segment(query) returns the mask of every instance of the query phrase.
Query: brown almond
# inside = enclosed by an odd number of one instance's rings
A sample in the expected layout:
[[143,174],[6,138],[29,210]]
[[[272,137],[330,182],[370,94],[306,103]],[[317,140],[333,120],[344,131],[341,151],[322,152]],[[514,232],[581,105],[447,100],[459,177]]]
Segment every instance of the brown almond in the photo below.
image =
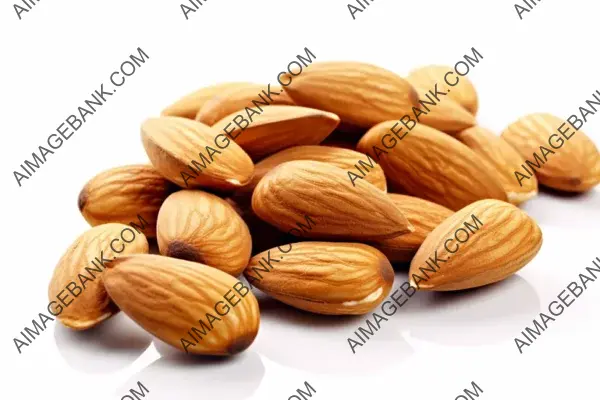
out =
[[[275,106],[264,107],[262,114],[255,116],[249,116],[246,110],[240,110],[223,118],[212,127],[220,132],[225,131],[242,148],[254,159],[262,157],[292,146],[318,144],[324,140],[339,124],[339,119],[337,115],[324,111],[309,108],[293,106]],[[237,115],[242,115],[247,122],[242,128],[232,121]]]
[[535,113],[521,118],[507,127],[502,134],[502,138],[510,144],[525,159],[525,163],[516,169],[513,178],[516,183],[522,184],[536,176],[540,184],[554,189],[571,192],[584,192],[591,189],[600,182],[600,153],[592,140],[582,131],[574,130],[570,124],[559,118],[547,113]]
[[410,285],[420,290],[450,291],[467,289],[482,286],[503,280],[525,266],[538,252],[542,243],[542,232],[536,223],[523,211],[511,204],[496,200],[481,200],[461,209],[443,222],[429,234],[413,259],[409,271]]
[[369,64],[357,62],[319,62],[310,65],[298,76],[293,77],[290,84],[283,88],[298,105],[320,109],[337,114],[343,123],[358,127],[369,128],[380,122],[399,118],[412,110],[412,107],[418,105],[418,97],[417,93],[410,83],[394,73],[382,68]]
[[367,182],[360,180],[351,184],[346,171],[329,164],[313,161],[291,161],[279,165],[264,176],[255,188],[252,198],[252,209],[263,220],[286,232],[293,230],[298,231],[299,223],[305,223],[308,217],[315,222],[299,235],[313,238],[362,239],[366,240],[393,237],[412,231],[412,227],[405,217],[384,192]]
[[88,329],[111,317],[120,310],[111,301],[107,294],[102,280],[104,269],[108,267],[115,257],[122,254],[148,253],[148,242],[143,234],[126,225],[115,223],[108,223],[91,228],[78,237],[66,251],[56,266],[48,290],[49,301],[54,305],[58,320],[67,327],[78,330]]
[[166,178],[184,188],[205,187],[228,190],[241,187],[249,183],[252,177],[254,170],[253,162],[243,149],[224,135],[218,133],[209,127],[199,122],[177,117],[162,117],[149,119],[142,124],[142,140],[147,154],[155,168]]
[[[444,206],[453,210],[457,210],[480,199],[492,198],[506,200],[506,194],[500,182],[499,173],[480,158],[474,151],[450,136],[418,123],[409,131],[403,132],[398,141],[392,133],[398,131],[397,121],[388,121],[371,128],[360,141],[357,147],[359,151],[368,154],[382,166],[389,182],[395,191],[425,199]],[[393,139],[386,143],[387,149],[381,144],[385,137]],[[386,153],[378,152],[383,149]]]
[[[256,85],[252,85],[236,87],[224,91],[214,96],[204,104],[197,114],[195,119],[207,125],[211,126],[227,116],[249,107],[262,113],[262,107],[270,105],[296,105],[279,84],[278,85]],[[271,97],[267,98],[267,93],[271,93]]]
[[219,269],[235,277],[241,273],[247,264],[250,257],[252,240],[247,226],[240,216],[228,202],[214,195],[200,191],[182,190],[171,195],[167,198],[160,210],[158,217],[157,236],[160,253],[166,256],[203,263]]
[[[382,253],[374,248],[363,244],[349,243],[303,242],[280,246],[254,256],[245,271],[245,275],[250,284],[278,300],[294,307],[315,313],[333,315],[359,315],[369,312],[383,301],[390,291],[394,280],[394,272],[390,263]],[[265,264],[265,260],[272,260],[269,264]]]
[[250,290],[235,278],[215,268],[198,263],[155,255],[137,255],[118,258],[105,273],[104,280],[109,295],[122,311],[148,332],[165,342],[187,353],[207,355],[229,355],[238,353],[249,347],[257,335],[260,320],[258,302]]
[[90,180],[79,193],[78,206],[80,211],[88,223],[92,226],[113,222],[127,224],[136,223],[140,225],[146,237],[156,237],[156,221],[160,207],[166,197],[178,188],[158,173],[154,167],[150,165],[139,164],[113,168],[102,172]]
[[459,133],[455,135],[456,138],[475,152],[485,161],[489,162],[498,172],[509,202],[516,205],[526,201],[536,196],[538,192],[537,180],[534,176],[530,179],[520,183],[515,178],[514,172],[518,170],[525,162],[518,152],[503,139],[490,131],[480,126],[475,126]]
[[208,101],[215,96],[217,96],[226,91],[236,88],[241,88],[249,86],[255,86],[255,84],[246,82],[227,82],[205,87],[188,94],[166,108],[161,113],[162,116],[170,116],[181,117],[190,119],[194,119],[198,112],[203,106]]
[[420,104],[417,108],[421,113],[417,114],[419,122],[446,133],[452,134],[458,132],[476,125],[476,120],[474,116],[461,105],[450,98],[442,97],[437,100],[429,93],[429,89],[422,88],[417,86],[409,79],[415,88],[420,98]]

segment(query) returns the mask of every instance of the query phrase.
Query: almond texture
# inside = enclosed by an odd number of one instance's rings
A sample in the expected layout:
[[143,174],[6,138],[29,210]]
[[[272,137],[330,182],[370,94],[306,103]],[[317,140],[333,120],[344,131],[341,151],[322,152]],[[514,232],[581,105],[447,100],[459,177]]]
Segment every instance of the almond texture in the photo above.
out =
[[382,302],[388,294],[394,281],[394,272],[390,263],[382,253],[367,245],[350,243],[303,242],[280,246],[254,256],[244,273],[250,283],[274,298],[294,307],[315,313],[336,315],[353,314],[366,314]]
[[246,349],[254,340],[258,331],[260,318],[258,304],[252,292],[235,278],[217,269],[198,263],[154,255],[138,255],[118,258],[106,272],[104,279],[107,291],[112,299],[127,315],[148,332],[169,344],[187,353],[210,355],[228,355],[238,353]]

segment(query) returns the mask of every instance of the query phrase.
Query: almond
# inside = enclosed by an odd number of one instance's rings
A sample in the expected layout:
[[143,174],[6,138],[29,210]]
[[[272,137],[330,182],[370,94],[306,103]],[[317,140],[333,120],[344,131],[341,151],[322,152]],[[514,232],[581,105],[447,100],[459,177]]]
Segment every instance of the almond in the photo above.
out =
[[[243,109],[246,107],[257,108],[262,112],[261,106],[274,105],[294,105],[294,103],[281,86],[276,85],[271,88],[270,85],[260,85],[252,85],[235,87],[224,91],[214,96],[204,104],[197,114],[195,119],[207,125],[211,126],[228,115]],[[266,93],[272,93],[272,98],[266,98]]]
[[436,227],[453,214],[453,211],[432,202],[415,197],[398,194],[387,194],[415,228],[413,232],[398,236],[394,238],[381,240],[370,244],[379,250],[392,262],[410,262],[426,238]]
[[319,238],[359,239],[374,239],[394,237],[412,231],[412,227],[405,217],[384,192],[367,182],[361,181],[355,182],[355,187],[350,181],[346,172],[332,165],[314,161],[291,161],[280,165],[265,175],[255,188],[252,198],[252,209],[262,219],[283,231],[297,230],[298,224],[304,222],[307,216],[314,220],[315,224],[305,233],[306,237]]
[[514,171],[518,170],[525,162],[518,152],[502,138],[494,134],[488,130],[480,126],[475,126],[459,133],[455,137],[479,155],[481,159],[490,163],[492,167],[498,171],[501,179],[501,183],[507,195],[508,201],[516,205],[526,201],[536,196],[538,192],[537,181],[535,177],[524,182],[521,186],[515,178]]
[[198,112],[203,106],[208,101],[215,96],[219,95],[224,92],[236,88],[241,88],[249,86],[256,86],[256,84],[244,82],[228,82],[205,87],[188,94],[166,108],[161,113],[162,116],[176,116],[190,119],[194,119]]
[[148,332],[165,342],[181,350],[189,353],[209,355],[228,355],[240,352],[249,347],[256,337],[259,326],[259,308],[255,297],[243,283],[222,271],[199,263],[154,255],[137,255],[118,258],[105,273],[104,282],[109,295],[122,311]]
[[126,225],[115,223],[110,223],[93,227],[78,237],[62,256],[55,268],[48,290],[49,299],[51,303],[58,303],[57,309],[61,301],[64,306],[57,317],[61,323],[70,328],[81,330],[88,329],[109,318],[120,310],[108,298],[102,279],[103,271],[118,254],[148,253],[148,242],[143,234]]
[[247,115],[246,110],[239,110],[225,117],[216,123],[213,128],[219,131],[226,131],[252,158],[256,159],[296,145],[320,144],[339,124],[339,119],[337,115],[324,111],[309,108],[293,106],[273,106],[265,107],[262,113],[250,119],[246,126],[241,128],[232,122],[237,115]]
[[149,119],[142,124],[142,140],[146,151],[154,167],[166,178],[182,187],[208,187],[218,189],[232,189],[241,187],[250,182],[254,168],[253,162],[243,149],[224,135],[199,122],[177,117],[162,117]]
[[229,274],[235,276],[239,275],[247,265],[251,252],[252,241],[248,227],[232,206],[222,199],[214,195],[199,191],[184,190],[173,194],[168,197],[161,208],[158,217],[158,243],[161,255],[208,264]]
[[496,200],[481,200],[461,209],[443,222],[429,234],[413,259],[409,271],[410,285],[420,290],[446,291],[467,289],[482,286],[503,280],[523,267],[538,253],[542,243],[542,232],[536,223],[523,211],[511,204]]
[[89,181],[80,192],[78,200],[79,210],[90,225],[94,226],[112,222],[125,224],[135,222],[148,223],[148,228],[143,230],[146,237],[156,237],[156,222],[160,206],[170,193],[174,192],[178,188],[161,175],[150,165],[128,165],[107,170],[97,175]]
[[537,113],[528,115],[509,125],[502,134],[502,138],[515,148],[526,161],[514,171],[513,181],[522,185],[524,181],[532,179],[534,173],[540,184],[555,189],[572,192],[583,192],[592,188],[600,182],[600,153],[592,140],[582,131],[574,130],[570,124],[559,118],[547,113]]
[[447,93],[447,97],[459,104],[475,116],[478,110],[478,97],[474,86],[466,76],[461,76],[459,82],[455,86],[451,86],[446,83],[444,79],[447,73],[453,71],[452,67],[440,65],[430,65],[413,70],[409,75],[408,80],[415,85],[425,88],[433,89],[437,83],[439,92]]
[[315,313],[332,315],[365,314],[381,303],[389,293],[394,280],[394,272],[390,263],[382,253],[374,248],[363,244],[347,243],[303,242],[280,246],[254,256],[245,271],[245,275],[250,284],[278,300],[294,307]]
[[[238,192],[251,193],[262,178],[271,170],[281,164],[289,161],[304,160],[309,160],[327,163],[342,169],[350,169],[363,157],[361,153],[349,149],[323,146],[297,146],[283,150],[268,157],[262,160],[255,165],[255,172],[251,183],[239,190]],[[380,166],[376,165],[364,179],[385,192],[387,188],[386,180],[383,170]]]
[[[403,193],[422,198],[444,206],[453,210],[457,210],[477,200],[488,198],[506,200],[506,194],[500,182],[499,173],[486,163],[473,151],[455,139],[432,128],[416,123],[412,130],[403,133],[398,142],[391,133],[397,125],[397,121],[388,121],[371,128],[360,141],[357,150],[369,154],[379,154],[376,149],[383,150],[377,160],[383,168],[389,183],[396,189]],[[395,140],[394,144],[386,150],[381,143],[387,135]]]
[[418,105],[418,96],[411,84],[394,73],[382,68],[370,64],[355,62],[320,62],[312,64],[299,75],[294,77],[289,85],[284,89],[298,105],[315,108],[332,112],[338,115],[343,123],[359,127],[368,128],[382,121],[397,119],[411,111],[412,107]]
[[472,114],[452,99],[443,97],[437,101],[433,97],[429,92],[429,89],[421,88],[409,79],[415,88],[419,96],[421,103],[417,108],[424,113],[418,116],[419,122],[436,129],[451,134],[468,128],[476,125],[476,120],[473,114]]

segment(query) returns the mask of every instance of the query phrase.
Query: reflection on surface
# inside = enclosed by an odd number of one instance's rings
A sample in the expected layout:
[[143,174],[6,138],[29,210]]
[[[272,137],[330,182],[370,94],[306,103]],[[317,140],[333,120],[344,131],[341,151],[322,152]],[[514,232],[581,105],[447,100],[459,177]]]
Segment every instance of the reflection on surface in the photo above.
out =
[[139,357],[150,344],[153,337],[138,326],[123,313],[119,313],[96,327],[86,331],[77,331],[64,327],[59,321],[56,324],[54,337],[60,354],[71,367],[77,370],[89,373],[105,373],[117,371],[130,365]]
[[163,356],[130,378],[120,389],[116,391],[116,395],[125,393],[131,388],[137,388],[137,381],[141,382],[149,389],[151,400],[183,400],[212,399],[243,400],[249,398],[260,385],[265,373],[265,368],[259,355],[250,349],[234,357],[205,357],[188,355],[161,342],[155,341],[155,347]]
[[412,356],[413,350],[403,338],[396,327],[388,321],[381,322],[381,328],[362,346],[355,347],[356,355],[352,351],[347,341],[348,337],[358,340],[354,335],[359,326],[366,327],[366,316],[324,316],[301,311],[258,293],[261,313],[261,327],[257,338],[252,348],[277,363],[309,372],[316,373],[363,376],[376,373],[385,368],[405,362]]
[[520,207],[526,212],[540,225],[549,225],[566,228],[574,228],[574,223],[577,228],[597,229],[597,221],[600,220],[600,189],[594,189],[585,193],[569,193],[554,191],[547,188],[541,188],[539,196],[525,203]]
[[[476,289],[454,292],[418,292],[403,308],[395,322],[401,325],[402,329],[410,331],[410,336],[445,345],[487,345],[510,340],[541,311],[540,300],[532,285],[518,275],[514,275],[504,281]],[[395,286],[402,282],[400,278],[396,280]]]

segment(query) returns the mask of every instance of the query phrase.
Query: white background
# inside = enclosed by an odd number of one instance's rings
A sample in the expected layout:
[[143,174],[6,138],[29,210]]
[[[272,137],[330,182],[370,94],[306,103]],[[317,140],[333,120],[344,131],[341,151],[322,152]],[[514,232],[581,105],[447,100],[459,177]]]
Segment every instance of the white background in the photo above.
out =
[[[1,132],[0,183],[2,190],[2,327],[0,336],[1,398],[69,399],[86,398],[119,399],[139,380],[150,390],[147,399],[286,399],[307,381],[316,389],[315,399],[401,398],[406,399],[453,399],[474,381],[484,390],[483,399],[570,398],[598,398],[597,374],[600,284],[595,283],[521,356],[512,339],[599,255],[600,189],[577,197],[542,194],[524,207],[543,229],[544,243],[539,255],[514,277],[498,285],[471,292],[447,295],[419,293],[353,356],[345,340],[365,319],[309,317],[269,301],[262,304],[261,330],[254,344],[238,357],[222,361],[176,357],[178,353],[157,342],[121,314],[92,332],[74,334],[55,322],[19,355],[12,340],[47,304],[47,286],[54,267],[64,250],[87,226],[76,207],[77,194],[90,177],[113,166],[147,161],[139,136],[139,124],[179,97],[197,88],[223,81],[271,82],[307,46],[319,60],[353,60],[370,62],[404,75],[412,68],[431,63],[454,64],[474,46],[485,58],[469,75],[480,95],[479,123],[498,132],[521,115],[542,110],[566,118],[600,87],[596,46],[598,3],[581,0],[542,2],[520,21],[511,0],[413,1],[377,0],[353,21],[344,0],[269,1],[210,0],[186,22],[177,2],[129,0],[43,0],[19,22],[10,1],[0,1],[1,72],[0,77]],[[140,47],[151,57],[104,106],[19,189],[12,173],[58,126],[132,54]],[[582,130],[600,145],[600,116],[593,116]],[[399,271],[395,287],[406,278]]]

